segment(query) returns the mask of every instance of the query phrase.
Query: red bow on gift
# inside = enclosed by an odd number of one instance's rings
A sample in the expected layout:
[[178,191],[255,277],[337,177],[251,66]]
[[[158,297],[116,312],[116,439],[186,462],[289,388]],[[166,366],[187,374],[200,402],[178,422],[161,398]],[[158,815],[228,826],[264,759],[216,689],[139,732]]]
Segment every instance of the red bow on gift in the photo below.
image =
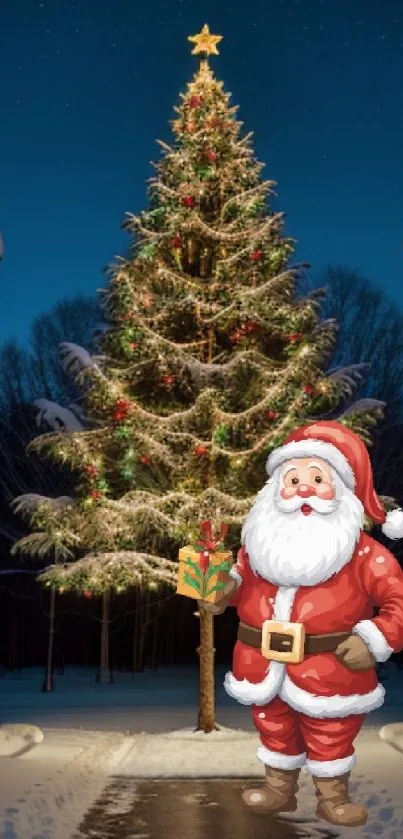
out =
[[217,536],[213,536],[212,523],[210,520],[206,520],[201,523],[201,529],[203,535],[199,538],[198,543],[194,546],[196,551],[200,552],[200,556],[198,564],[203,574],[205,574],[210,563],[210,554],[216,551],[221,547],[228,530],[228,524],[224,523],[220,523],[220,529]]

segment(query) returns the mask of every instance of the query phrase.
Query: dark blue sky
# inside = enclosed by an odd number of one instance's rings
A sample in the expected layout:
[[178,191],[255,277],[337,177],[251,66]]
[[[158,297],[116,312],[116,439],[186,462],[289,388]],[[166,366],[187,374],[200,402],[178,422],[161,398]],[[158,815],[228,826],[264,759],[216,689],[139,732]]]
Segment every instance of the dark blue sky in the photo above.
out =
[[173,105],[197,66],[186,37],[208,22],[212,31],[225,35],[213,67],[233,95],[247,130],[254,130],[256,154],[267,163],[265,175],[278,181],[278,208],[287,213],[287,233],[299,239],[298,256],[311,262],[315,273],[327,262],[348,264],[380,284],[403,305],[402,269],[403,265],[403,0],[167,0],[76,0],[76,4],[59,0],[3,0],[0,7],[0,63],[2,83],[0,129],[0,226],[5,242],[5,257],[0,269],[1,295],[0,341],[12,335],[25,340],[32,318],[66,295],[91,293],[106,283],[100,269],[128,245],[120,226],[125,211],[138,212],[145,204],[145,179],[151,175],[149,160],[159,158],[155,138],[168,139]]

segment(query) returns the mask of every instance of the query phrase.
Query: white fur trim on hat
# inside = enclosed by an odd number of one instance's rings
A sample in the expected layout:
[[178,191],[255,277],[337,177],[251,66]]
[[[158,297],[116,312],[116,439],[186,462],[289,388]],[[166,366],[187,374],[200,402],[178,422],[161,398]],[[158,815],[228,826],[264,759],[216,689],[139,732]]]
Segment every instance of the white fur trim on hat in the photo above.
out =
[[387,641],[383,634],[373,620],[369,619],[358,622],[353,628],[352,632],[360,637],[368,647],[375,658],[377,662],[386,662],[394,651]]
[[350,771],[356,763],[356,758],[355,753],[346,757],[333,760],[326,761],[306,760],[306,769],[310,774],[319,778],[331,778],[338,777]]
[[270,750],[261,744],[257,751],[257,756],[265,765],[276,769],[293,770],[304,767],[306,761],[306,753],[303,753],[295,755],[288,755]]
[[403,537],[403,510],[399,508],[391,511],[387,514],[385,523],[382,526],[382,531],[388,538],[393,539],[399,539]]
[[281,465],[287,461],[296,458],[318,457],[326,461],[332,466],[349,489],[354,490],[355,484],[355,479],[353,471],[347,460],[337,447],[330,443],[314,439],[300,440],[302,441],[291,442],[276,449],[270,454],[266,464],[266,471],[270,475]]

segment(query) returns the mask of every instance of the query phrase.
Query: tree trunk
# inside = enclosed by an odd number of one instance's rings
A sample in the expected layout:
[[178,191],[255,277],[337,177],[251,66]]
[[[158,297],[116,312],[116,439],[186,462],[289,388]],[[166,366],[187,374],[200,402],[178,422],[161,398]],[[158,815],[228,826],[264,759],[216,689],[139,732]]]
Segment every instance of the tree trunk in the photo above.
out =
[[136,605],[134,617],[133,651],[132,668],[133,673],[141,672],[141,661],[140,638],[142,622],[142,590],[137,587],[135,593]]
[[112,678],[110,669],[109,654],[109,616],[110,594],[107,590],[102,597],[102,613],[101,634],[100,665],[96,680],[100,683],[112,683]]
[[[8,619],[7,623],[8,629],[8,651],[7,666],[12,671],[21,669],[22,663],[21,640],[21,636],[19,620],[19,615],[15,608],[15,605],[9,596],[8,603]],[[11,607],[11,602],[13,607]]]
[[149,629],[150,613],[150,590],[148,589],[144,592],[142,604],[141,619],[139,646],[139,672],[143,672],[146,666],[145,655],[146,641]]
[[160,617],[161,601],[161,593],[158,593],[155,598],[155,616],[154,620],[152,640],[151,651],[151,670],[158,670],[158,634]]
[[199,709],[197,730],[201,730],[207,733],[217,729],[215,721],[215,684],[214,661],[215,650],[214,647],[214,616],[200,608],[200,645],[197,650],[199,657]]
[[53,681],[53,653],[54,645],[55,623],[56,588],[53,585],[50,592],[49,617],[48,642],[46,671],[42,691],[44,692],[48,692],[52,691],[54,686]]

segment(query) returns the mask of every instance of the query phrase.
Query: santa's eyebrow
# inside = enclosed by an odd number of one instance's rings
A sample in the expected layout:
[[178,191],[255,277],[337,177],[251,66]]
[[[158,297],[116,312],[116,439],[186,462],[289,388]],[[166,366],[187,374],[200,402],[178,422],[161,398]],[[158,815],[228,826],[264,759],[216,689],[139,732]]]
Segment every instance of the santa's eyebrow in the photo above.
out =
[[319,463],[315,462],[311,462],[308,467],[309,468],[315,468],[319,469],[322,473],[324,473],[324,469],[323,468]]
[[282,477],[284,478],[290,471],[295,471],[297,468],[297,466],[293,465],[295,466],[288,465],[290,466],[286,467],[282,473]]

